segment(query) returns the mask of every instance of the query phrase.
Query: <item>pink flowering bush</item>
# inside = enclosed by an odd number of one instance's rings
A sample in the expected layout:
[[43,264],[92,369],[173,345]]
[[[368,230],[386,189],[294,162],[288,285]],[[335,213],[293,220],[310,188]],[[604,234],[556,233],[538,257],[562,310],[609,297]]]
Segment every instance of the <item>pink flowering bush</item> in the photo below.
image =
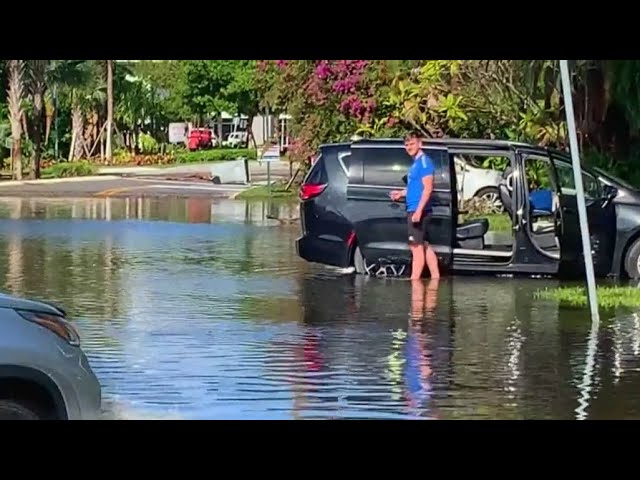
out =
[[380,95],[385,95],[392,78],[387,72],[386,61],[352,60],[278,61],[259,61],[257,65],[260,89],[266,105],[275,111],[285,111],[294,117],[290,125],[291,143],[288,153],[290,160],[296,162],[307,162],[314,155],[319,144],[327,142],[347,140],[355,134],[373,131],[390,131],[398,127],[398,119],[389,119]]

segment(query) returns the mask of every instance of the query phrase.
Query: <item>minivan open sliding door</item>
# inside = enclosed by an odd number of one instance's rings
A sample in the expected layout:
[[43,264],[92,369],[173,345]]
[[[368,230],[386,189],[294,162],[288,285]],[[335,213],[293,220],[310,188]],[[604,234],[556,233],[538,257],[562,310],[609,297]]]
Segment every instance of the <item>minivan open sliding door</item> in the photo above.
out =
[[[616,207],[607,196],[597,178],[589,172],[582,170],[582,176],[583,188],[585,196],[593,262],[596,275],[604,277],[611,269],[617,228],[616,221]],[[557,175],[559,187],[561,193],[560,202],[563,219],[563,229],[561,237],[561,260],[560,269],[561,273],[569,272],[573,274],[582,274],[585,269],[581,234],[577,202],[577,196],[573,168],[570,160],[553,153],[551,157]]]
[[[406,206],[404,202],[393,202],[389,196],[391,191],[407,187],[404,178],[412,164],[413,160],[406,152],[402,143],[394,143],[384,144],[362,141],[353,144],[351,148],[350,167],[351,176],[347,190],[349,216],[353,221],[358,247],[368,263],[410,263],[411,257],[408,242]],[[430,146],[422,149],[434,161],[435,171],[434,189],[432,194],[433,216],[432,226],[429,234],[434,248],[443,267],[447,268],[451,265],[454,236],[455,218],[457,211],[455,188],[455,172],[453,162],[449,161],[448,149],[438,146]]]
[[[514,211],[517,246],[513,262],[515,269],[533,273],[555,275],[559,269],[561,253],[564,248],[561,239],[567,227],[560,205],[561,192],[558,186],[557,174],[549,155],[536,150],[517,148],[516,153],[519,174],[512,177],[515,197]],[[545,202],[539,204],[533,198],[547,198],[547,194],[552,199],[549,205]]]

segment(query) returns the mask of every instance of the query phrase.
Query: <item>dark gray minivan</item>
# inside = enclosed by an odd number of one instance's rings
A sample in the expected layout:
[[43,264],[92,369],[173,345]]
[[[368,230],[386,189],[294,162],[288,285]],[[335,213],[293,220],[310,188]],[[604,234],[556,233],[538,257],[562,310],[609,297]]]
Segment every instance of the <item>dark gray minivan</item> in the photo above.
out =
[[[583,270],[582,249],[571,160],[567,153],[528,144],[497,140],[453,139],[429,139],[423,141],[423,151],[433,159],[436,170],[433,197],[433,218],[430,236],[443,271],[478,274],[579,275]],[[413,160],[405,152],[402,139],[374,139],[323,145],[300,190],[302,235],[296,241],[297,255],[310,262],[353,269],[360,274],[398,276],[409,275],[411,257],[406,238],[406,216],[403,203],[390,201],[389,191],[405,187],[405,176]],[[640,192],[618,182],[600,171],[583,169],[583,180],[587,204],[595,270],[598,276],[625,274],[640,279]],[[500,166],[503,173],[498,189],[510,226],[507,232],[489,232],[489,218],[475,218],[462,221],[458,200],[459,192],[454,158],[461,156]],[[549,198],[546,204],[536,204],[536,198]]]

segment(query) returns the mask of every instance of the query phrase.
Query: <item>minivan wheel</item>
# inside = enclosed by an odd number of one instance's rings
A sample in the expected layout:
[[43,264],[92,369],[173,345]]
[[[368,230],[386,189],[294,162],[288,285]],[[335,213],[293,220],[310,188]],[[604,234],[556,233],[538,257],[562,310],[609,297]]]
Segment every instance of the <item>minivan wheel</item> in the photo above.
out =
[[386,264],[382,265],[377,263],[368,263],[362,254],[360,249],[357,246],[354,253],[354,265],[356,273],[361,274],[380,277],[399,277],[403,275],[406,269],[406,265],[400,264]]
[[11,400],[0,400],[0,420],[40,420],[40,417],[37,412],[24,404]]
[[365,266],[365,262],[359,247],[356,247],[354,254],[354,265],[356,273],[360,274],[364,274],[366,273]]
[[636,280],[640,279],[640,238],[635,240],[631,247],[627,251],[625,258],[625,270],[628,276],[632,279]]

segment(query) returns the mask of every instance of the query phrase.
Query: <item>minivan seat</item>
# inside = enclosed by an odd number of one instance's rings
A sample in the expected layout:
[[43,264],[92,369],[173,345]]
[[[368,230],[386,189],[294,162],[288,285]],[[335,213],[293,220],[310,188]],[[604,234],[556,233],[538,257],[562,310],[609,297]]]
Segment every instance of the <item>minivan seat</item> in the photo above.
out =
[[465,222],[457,226],[456,236],[457,240],[461,241],[474,239],[481,238],[488,232],[489,226],[489,221],[485,218],[480,219],[476,219]]
[[511,219],[513,219],[512,197],[507,187],[506,183],[503,181],[499,183],[498,188],[501,202],[502,202],[504,207]]
[[513,218],[513,214],[512,195],[507,186],[507,180],[510,175],[513,171],[512,167],[508,166],[504,171],[498,184],[498,188],[500,199],[506,211],[512,220]]

